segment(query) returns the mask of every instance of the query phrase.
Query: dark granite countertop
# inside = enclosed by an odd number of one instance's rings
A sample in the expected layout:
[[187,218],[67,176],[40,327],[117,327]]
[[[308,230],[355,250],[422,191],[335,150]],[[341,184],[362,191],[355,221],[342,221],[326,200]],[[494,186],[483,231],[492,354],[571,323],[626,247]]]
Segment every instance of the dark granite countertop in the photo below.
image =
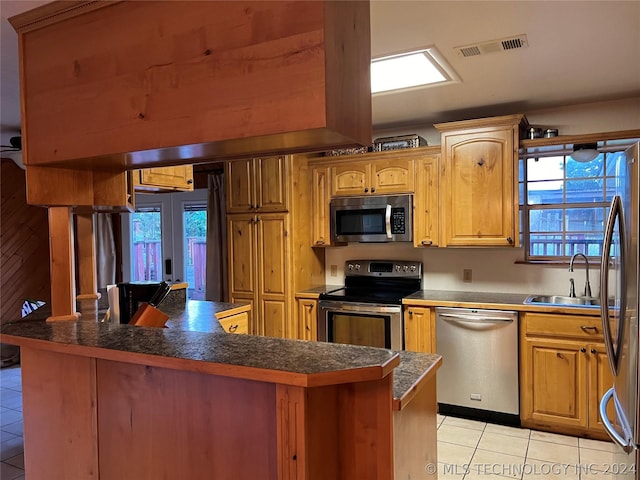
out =
[[524,304],[526,298],[532,294],[518,293],[470,292],[427,290],[421,290],[403,298],[403,304],[414,304],[428,306],[498,309],[525,312],[554,313],[561,314],[574,314],[599,316],[599,308],[590,306],[563,306],[539,304]]
[[23,319],[2,326],[1,333],[6,343],[18,343],[6,340],[5,335],[77,346],[97,347],[109,350],[163,357],[290,372],[295,374],[312,375],[386,365],[399,353],[401,363],[394,371],[394,408],[400,409],[409,402],[423,378],[436,372],[441,360],[441,356],[408,352],[395,352],[383,349],[346,345],[231,334],[224,331],[215,317],[216,313],[236,308],[242,305],[219,302],[189,301],[185,305],[178,303],[161,304],[161,309],[170,316],[165,329],[128,326],[104,321],[104,304],[99,305],[95,302],[82,302],[79,306],[82,316],[80,321],[45,322],[50,310],[45,306]]
[[[227,334],[223,331],[215,317],[216,312],[230,305],[213,302],[189,301],[185,307],[174,305],[161,307],[171,318],[164,329],[132,326],[100,321],[103,317],[100,309],[79,305],[82,316],[80,321],[44,322],[48,315],[47,308],[43,307],[24,319],[3,325],[0,331],[3,343],[23,345],[44,342],[62,344],[77,352],[79,347],[90,347],[99,358],[129,358],[133,355],[145,355],[144,363],[167,366],[167,358],[184,360],[192,363],[187,369],[205,370],[219,374],[223,367],[235,376],[254,379],[267,378],[269,371],[285,372],[290,375],[280,375],[281,383],[306,386],[334,383],[330,374],[335,374],[344,378],[360,377],[364,380],[383,377],[399,363],[399,358],[394,351],[375,348],[244,335]],[[126,352],[129,356],[117,355],[113,352]]]

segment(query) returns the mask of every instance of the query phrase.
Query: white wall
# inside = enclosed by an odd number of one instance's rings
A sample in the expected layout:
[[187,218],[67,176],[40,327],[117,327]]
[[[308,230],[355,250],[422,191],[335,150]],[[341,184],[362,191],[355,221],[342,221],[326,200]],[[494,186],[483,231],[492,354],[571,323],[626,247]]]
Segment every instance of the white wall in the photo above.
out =
[[[422,260],[424,267],[423,288],[438,290],[521,293],[534,294],[569,294],[569,278],[575,278],[577,293],[581,292],[584,286],[585,272],[582,263],[576,266],[575,272],[569,274],[567,265],[550,266],[516,263],[524,258],[522,249],[504,248],[447,248],[415,249],[411,245],[397,243],[393,244],[353,244],[343,247],[326,248],[326,284],[342,285],[344,278],[344,261],[352,259],[395,259]],[[559,129],[559,135],[584,134],[611,131],[640,129],[640,97],[611,102],[602,102],[530,112],[525,112],[530,124]],[[429,145],[439,145],[439,134],[432,128],[405,128],[400,131],[390,130],[375,132],[374,138],[391,135],[416,133],[427,139]],[[590,276],[593,295],[599,294],[599,265],[591,265]],[[463,269],[472,269],[472,283],[466,283],[462,281]],[[331,265],[337,266],[338,274],[331,277]]]
[[[598,102],[526,112],[510,112],[514,113],[525,113],[529,124],[546,128],[555,128],[559,130],[559,135],[572,135],[627,130],[640,129],[640,96],[626,99],[607,102]],[[417,134],[426,139],[429,146],[440,145],[440,133],[432,126],[423,125],[414,127],[404,127],[400,129],[374,130],[373,138],[397,135]]]
[[[579,295],[583,291],[585,279],[584,263],[576,261],[573,273],[568,272],[568,265],[543,266],[531,264],[515,263],[523,259],[523,250],[510,248],[440,248],[416,249],[410,244],[396,243],[394,244],[350,244],[344,247],[334,247],[326,249],[327,284],[341,285],[344,281],[344,264],[346,260],[364,259],[418,260],[423,262],[423,288],[430,290],[467,291],[536,294],[548,294],[569,295],[569,278],[575,278],[576,290]],[[599,294],[599,265],[590,265],[590,278],[593,295]],[[472,283],[463,283],[463,269],[472,269]],[[333,265],[337,267],[337,276],[333,277],[330,272]]]

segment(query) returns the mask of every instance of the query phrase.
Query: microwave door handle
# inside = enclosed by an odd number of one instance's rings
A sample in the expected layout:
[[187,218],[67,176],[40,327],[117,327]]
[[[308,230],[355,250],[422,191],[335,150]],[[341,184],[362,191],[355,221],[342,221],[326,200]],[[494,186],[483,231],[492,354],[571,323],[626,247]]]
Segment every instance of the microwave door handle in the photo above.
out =
[[391,205],[387,203],[386,208],[385,218],[386,230],[387,238],[392,240],[391,223]]

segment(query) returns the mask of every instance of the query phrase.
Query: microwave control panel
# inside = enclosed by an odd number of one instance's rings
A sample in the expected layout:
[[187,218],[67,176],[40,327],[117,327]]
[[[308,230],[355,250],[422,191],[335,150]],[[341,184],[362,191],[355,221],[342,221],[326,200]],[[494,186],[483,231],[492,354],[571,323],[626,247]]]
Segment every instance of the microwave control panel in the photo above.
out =
[[406,217],[405,210],[402,206],[398,208],[391,208],[391,234],[404,234],[406,226]]

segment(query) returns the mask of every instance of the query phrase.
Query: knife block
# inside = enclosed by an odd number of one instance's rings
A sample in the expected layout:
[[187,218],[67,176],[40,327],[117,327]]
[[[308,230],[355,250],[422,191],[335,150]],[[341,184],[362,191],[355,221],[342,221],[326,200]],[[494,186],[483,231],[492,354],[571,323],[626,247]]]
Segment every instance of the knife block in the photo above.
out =
[[147,303],[148,302],[143,302],[130,320],[129,324],[137,326],[161,327],[165,327],[165,324],[169,317],[168,315]]

